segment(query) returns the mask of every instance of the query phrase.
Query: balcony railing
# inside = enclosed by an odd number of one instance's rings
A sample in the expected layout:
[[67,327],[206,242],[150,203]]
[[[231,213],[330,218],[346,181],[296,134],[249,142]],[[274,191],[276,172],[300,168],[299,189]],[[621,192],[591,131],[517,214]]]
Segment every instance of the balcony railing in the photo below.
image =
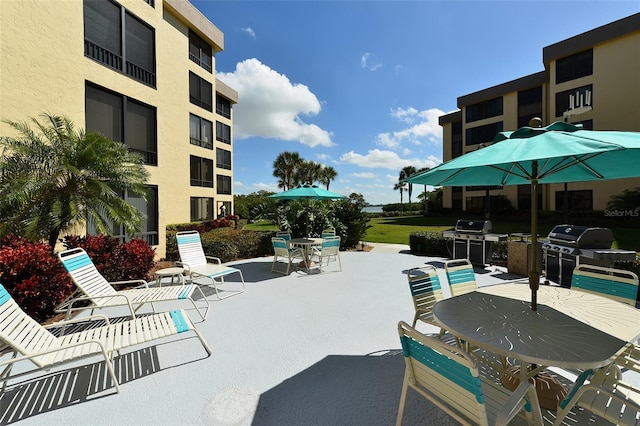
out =
[[156,77],[155,73],[153,73],[128,61],[126,63],[126,74],[137,80],[142,82],[152,87],[156,87]]
[[122,58],[121,56],[85,39],[85,56],[86,56],[112,68],[119,70],[122,70]]

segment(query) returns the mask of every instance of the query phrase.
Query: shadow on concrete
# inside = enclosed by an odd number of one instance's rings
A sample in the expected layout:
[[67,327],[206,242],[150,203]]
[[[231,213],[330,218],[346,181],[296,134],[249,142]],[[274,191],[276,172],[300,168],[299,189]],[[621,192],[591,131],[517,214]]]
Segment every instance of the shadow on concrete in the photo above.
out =
[[[401,350],[391,350],[362,356],[330,355],[261,395],[258,404],[252,424],[254,426],[309,425],[391,425],[395,424],[404,374],[405,363]],[[436,424],[441,425],[458,424],[452,419],[443,417],[443,413],[427,400],[410,391],[408,395],[403,425],[415,425]]]

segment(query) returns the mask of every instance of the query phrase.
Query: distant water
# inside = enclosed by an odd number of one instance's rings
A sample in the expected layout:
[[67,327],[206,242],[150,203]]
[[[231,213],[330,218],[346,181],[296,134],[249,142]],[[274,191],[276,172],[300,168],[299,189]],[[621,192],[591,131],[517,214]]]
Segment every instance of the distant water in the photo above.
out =
[[383,213],[382,206],[367,206],[362,209],[363,212],[372,213]]

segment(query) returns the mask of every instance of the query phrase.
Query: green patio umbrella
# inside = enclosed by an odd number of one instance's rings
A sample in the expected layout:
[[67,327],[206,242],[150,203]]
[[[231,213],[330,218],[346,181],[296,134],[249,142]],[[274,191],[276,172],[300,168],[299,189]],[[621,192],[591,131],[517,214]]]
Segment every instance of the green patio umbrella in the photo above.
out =
[[[640,132],[634,132],[582,130],[582,126],[561,122],[556,122],[544,127],[524,127],[512,132],[499,132],[490,146],[460,156],[423,173],[411,176],[406,182],[439,186],[460,186],[473,185],[478,186],[531,184],[531,232],[533,248],[537,247],[537,202],[538,184],[588,181],[640,177]],[[531,308],[537,310],[537,291],[539,284],[539,275],[535,268],[538,254],[534,248],[531,255],[529,282],[532,293]]]
[[[271,195],[270,198],[273,198],[287,200],[307,200],[307,208],[309,200],[329,200],[345,198],[345,196],[332,191],[327,190],[314,185],[301,185],[295,188]],[[308,213],[307,211],[306,224],[306,232],[308,236]]]

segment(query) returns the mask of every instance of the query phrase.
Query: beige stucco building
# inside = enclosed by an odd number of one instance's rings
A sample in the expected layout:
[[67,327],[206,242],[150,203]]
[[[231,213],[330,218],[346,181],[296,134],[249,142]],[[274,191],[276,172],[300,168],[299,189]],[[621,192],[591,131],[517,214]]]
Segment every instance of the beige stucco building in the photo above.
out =
[[[216,79],[215,57],[224,47],[224,34],[187,0],[126,0],[82,1],[19,0],[0,2],[0,118],[17,121],[39,116],[43,112],[67,116],[79,127],[100,132],[142,154],[150,176],[149,184],[155,199],[148,203],[125,195],[126,199],[148,215],[143,236],[156,248],[159,258],[165,255],[165,225],[218,217],[223,204],[227,213],[233,213],[233,105],[238,102],[238,92]],[[8,135],[12,130],[5,124],[0,124],[0,134]],[[114,234],[122,236],[122,231],[116,227]]]
[[[482,144],[490,143],[497,132],[512,130],[528,125],[530,118],[541,117],[544,125],[565,120],[574,123],[582,123],[585,129],[602,130],[640,131],[640,30],[640,14],[636,14],[543,48],[543,71],[457,98],[458,111],[441,116],[439,121],[443,129],[443,160],[445,161],[476,149]],[[640,187],[640,179],[621,179],[601,182],[571,183],[567,185],[568,210],[605,210],[611,195],[618,195],[625,189]],[[484,210],[487,187],[454,187],[444,189],[443,206],[459,210]],[[530,185],[522,185],[490,189],[490,196],[505,195],[515,209],[530,210]],[[543,210],[563,210],[565,195],[564,184],[542,184],[539,205]]]

